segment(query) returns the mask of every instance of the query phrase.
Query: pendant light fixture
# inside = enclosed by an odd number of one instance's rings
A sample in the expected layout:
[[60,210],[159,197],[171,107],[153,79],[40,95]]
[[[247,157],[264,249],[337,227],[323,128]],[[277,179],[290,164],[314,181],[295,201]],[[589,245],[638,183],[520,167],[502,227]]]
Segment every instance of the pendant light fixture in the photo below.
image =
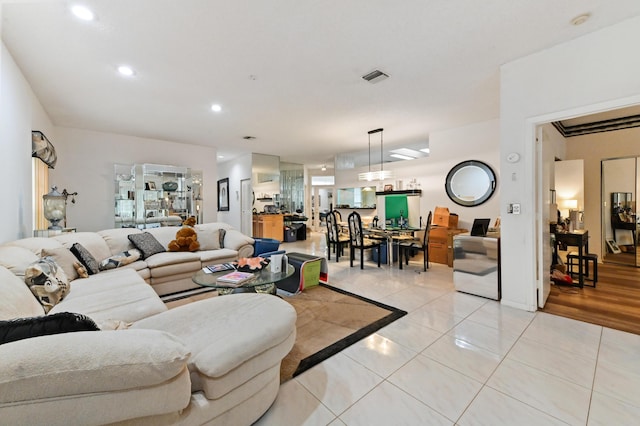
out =
[[[372,181],[376,180],[383,181],[381,180],[392,178],[392,174],[391,171],[383,171],[383,128],[378,128],[368,132],[369,152],[369,171],[358,175],[360,181]],[[371,135],[380,133],[380,171],[371,172]]]

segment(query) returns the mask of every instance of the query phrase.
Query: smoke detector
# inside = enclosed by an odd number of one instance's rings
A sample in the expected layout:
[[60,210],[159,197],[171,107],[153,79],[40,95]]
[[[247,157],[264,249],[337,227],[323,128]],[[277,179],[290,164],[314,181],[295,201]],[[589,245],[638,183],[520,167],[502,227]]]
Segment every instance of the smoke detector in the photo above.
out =
[[379,70],[375,70],[361,77],[363,78],[363,79],[373,84],[381,81],[389,77],[388,75],[383,72]]

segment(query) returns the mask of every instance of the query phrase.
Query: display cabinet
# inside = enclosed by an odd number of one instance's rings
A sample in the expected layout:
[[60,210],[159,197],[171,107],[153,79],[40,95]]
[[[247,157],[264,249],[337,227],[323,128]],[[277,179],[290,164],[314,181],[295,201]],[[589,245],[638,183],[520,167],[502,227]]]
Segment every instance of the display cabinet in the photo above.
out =
[[198,222],[201,222],[202,214],[201,208],[202,172],[192,172],[189,168],[166,165],[146,164],[135,164],[133,165],[115,165],[116,172],[115,219],[116,227],[130,227],[147,228],[161,226],[179,225],[189,216],[196,216]]

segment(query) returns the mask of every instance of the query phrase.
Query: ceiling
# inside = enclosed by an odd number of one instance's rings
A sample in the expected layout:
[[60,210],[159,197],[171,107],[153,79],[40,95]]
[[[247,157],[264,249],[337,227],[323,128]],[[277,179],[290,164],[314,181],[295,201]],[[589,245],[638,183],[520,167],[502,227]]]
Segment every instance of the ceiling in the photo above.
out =
[[[216,147],[226,160],[247,152],[276,154],[284,161],[318,166],[332,163],[335,154],[367,149],[367,131],[383,127],[385,147],[426,142],[431,132],[499,117],[499,65],[640,14],[639,0],[541,0],[526,2],[507,0],[405,0],[398,2],[387,0],[235,0],[83,0],[98,18],[92,22],[79,21],[69,11],[70,1],[31,1],[2,1],[2,39],[55,125]],[[360,77],[378,68],[390,77],[373,85]],[[125,79],[115,71],[123,63],[134,68],[136,75]],[[592,16],[583,24],[575,27],[570,20],[585,12]],[[216,114],[210,108],[214,102],[223,108]]]

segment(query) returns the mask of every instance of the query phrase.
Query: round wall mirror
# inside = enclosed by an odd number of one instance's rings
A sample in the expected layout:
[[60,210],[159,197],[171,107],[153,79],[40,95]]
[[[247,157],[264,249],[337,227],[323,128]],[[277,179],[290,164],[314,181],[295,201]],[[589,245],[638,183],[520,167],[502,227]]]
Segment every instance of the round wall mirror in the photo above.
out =
[[496,183],[496,178],[494,173],[490,166],[480,161],[472,160],[459,163],[451,169],[446,178],[445,187],[447,194],[451,200],[460,205],[470,207],[479,205],[487,201],[495,191]]

